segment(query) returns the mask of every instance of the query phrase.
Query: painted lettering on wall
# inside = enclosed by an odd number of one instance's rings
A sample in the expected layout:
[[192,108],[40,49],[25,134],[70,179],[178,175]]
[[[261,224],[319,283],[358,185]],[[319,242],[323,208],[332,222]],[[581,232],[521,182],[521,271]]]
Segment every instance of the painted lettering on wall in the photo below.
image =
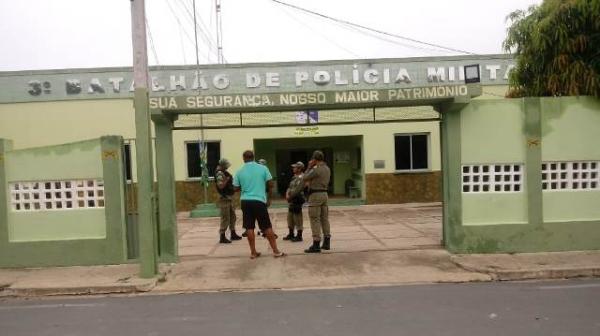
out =
[[[375,88],[379,89],[387,87],[394,88],[400,87],[407,88],[420,85],[459,84],[464,82],[464,66],[422,66],[416,69],[401,67],[369,65],[366,69],[355,64],[350,67],[333,66],[327,70],[288,70],[274,71],[270,70],[241,72],[230,69],[211,73],[184,71],[173,73],[163,73],[151,76],[150,91],[156,95],[168,95],[172,93],[185,94],[208,92],[214,93],[222,91],[245,92],[258,91],[262,93],[284,88],[303,90],[321,88],[331,91],[337,89]],[[130,74],[116,76],[107,74],[106,77],[68,78],[62,80],[52,79],[34,78],[27,82],[26,92],[31,96],[48,96],[63,92],[68,96],[104,96],[108,94],[128,94],[134,91],[135,84]],[[500,85],[507,82],[510,71],[515,67],[512,63],[481,65],[481,73],[488,82],[498,81]],[[297,105],[318,103],[324,98],[318,95],[304,94],[291,94],[281,97],[281,99]],[[375,100],[374,97],[355,96],[349,94],[339,97],[340,100],[355,101]],[[218,100],[212,103],[209,98],[205,104],[219,104]],[[400,97],[408,92],[399,91],[396,96]],[[238,98],[241,99],[251,99],[255,105],[256,98]],[[223,105],[236,102],[222,101]]]
[[176,96],[150,97],[149,104],[151,109],[171,110],[200,109],[217,110],[221,109],[225,110],[251,108],[258,108],[318,106],[346,104],[351,105],[355,104],[388,103],[401,101],[432,100],[469,96],[467,85],[443,85],[441,86],[393,89],[333,91],[328,92],[280,93],[258,94],[212,95]]

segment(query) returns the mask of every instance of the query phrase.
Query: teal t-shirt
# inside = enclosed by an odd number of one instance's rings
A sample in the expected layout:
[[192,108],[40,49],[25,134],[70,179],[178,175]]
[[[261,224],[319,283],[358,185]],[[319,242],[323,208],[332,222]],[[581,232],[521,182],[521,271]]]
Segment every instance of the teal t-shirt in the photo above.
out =
[[234,177],[233,186],[241,188],[241,200],[255,200],[267,203],[266,186],[267,181],[271,180],[272,176],[267,168],[253,161],[244,164],[241,169],[237,171]]

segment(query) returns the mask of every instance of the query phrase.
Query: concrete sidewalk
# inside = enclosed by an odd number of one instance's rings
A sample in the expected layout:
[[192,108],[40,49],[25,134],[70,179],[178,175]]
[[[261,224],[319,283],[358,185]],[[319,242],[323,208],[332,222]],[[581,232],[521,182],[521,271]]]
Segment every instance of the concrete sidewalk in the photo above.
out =
[[[332,231],[332,242],[335,252],[349,252],[382,251],[406,249],[441,248],[442,220],[442,212],[440,203],[428,203],[426,204],[404,204],[331,207],[329,212]],[[243,257],[248,255],[249,249],[245,241],[223,244],[218,243],[219,218],[189,218],[188,213],[178,213],[179,256],[184,260],[202,257]],[[287,254],[303,254],[303,250],[312,242],[310,227],[307,209],[303,209],[304,242],[293,243],[279,239],[278,244]],[[287,234],[287,208],[269,209],[269,211],[274,230],[281,238]],[[259,238],[256,245],[260,249],[266,249],[268,245],[265,239]],[[237,228],[241,226],[241,211],[236,211],[238,217]]]
[[185,260],[177,264],[161,265],[162,276],[152,279],[138,279],[138,265],[93,266],[89,267],[64,267],[18,270],[0,269],[0,296],[31,296],[56,295],[130,293],[146,292],[158,293],[283,289],[288,290],[314,288],[331,288],[394,285],[421,283],[540,279],[600,276],[600,251],[486,255],[452,255],[441,249],[408,250],[332,253],[316,255],[293,255],[275,260],[266,250],[256,261],[243,257],[204,258]]
[[275,229],[280,236],[278,246],[290,256],[280,259],[273,259],[267,243],[262,237],[257,240],[257,249],[264,254],[256,260],[249,260],[249,248],[245,240],[227,244],[217,244],[218,218],[189,219],[182,213],[178,219],[180,263],[161,266],[161,275],[152,279],[142,279],[138,277],[139,268],[137,264],[107,266],[42,268],[34,269],[0,269],[0,296],[23,296],[134,293],[143,292],[158,293],[204,291],[324,288],[339,287],[395,285],[414,283],[456,282],[564,278],[587,276],[600,276],[600,251],[516,254],[472,255],[450,255],[439,244],[441,233],[441,208],[439,204],[407,204],[331,208],[332,238],[332,250],[316,255],[307,255],[302,252],[310,243],[310,229],[305,215],[305,226],[308,230],[303,243],[283,241],[281,236],[286,233],[285,209],[273,209],[271,214]]

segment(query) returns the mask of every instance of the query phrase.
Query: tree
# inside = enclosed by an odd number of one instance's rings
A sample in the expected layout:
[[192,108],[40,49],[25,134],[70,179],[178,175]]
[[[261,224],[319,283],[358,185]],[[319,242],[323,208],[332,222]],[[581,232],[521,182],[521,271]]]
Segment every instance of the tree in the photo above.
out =
[[507,21],[511,21],[503,47],[506,51],[514,54],[516,64],[510,76],[510,85],[508,97],[541,96],[590,95],[600,97],[600,0],[545,0],[539,5],[534,5],[525,10],[514,11],[507,17]]

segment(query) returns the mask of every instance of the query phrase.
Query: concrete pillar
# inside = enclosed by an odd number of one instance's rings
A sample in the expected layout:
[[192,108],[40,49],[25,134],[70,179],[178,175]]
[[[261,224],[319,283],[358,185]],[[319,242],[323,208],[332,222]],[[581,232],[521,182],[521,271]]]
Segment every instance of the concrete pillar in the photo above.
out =
[[12,149],[12,141],[7,139],[0,138],[0,246],[7,246],[8,244],[8,184],[5,168],[5,153]]
[[122,257],[124,263],[127,258],[127,240],[125,239],[126,221],[125,204],[126,204],[124,187],[125,183],[123,161],[122,157],[123,139],[119,136],[103,136],[101,139],[102,162],[105,198],[105,208],[107,241],[118,243],[119,252],[118,255]]
[[154,277],[158,272],[158,254],[157,231],[155,216],[155,195],[153,189],[154,179],[150,127],[148,97],[148,90],[144,88],[136,88],[134,94],[134,103],[136,118],[136,152],[138,187],[138,223],[140,273],[141,277],[146,278]]
[[176,262],[178,258],[178,241],[176,215],[175,183],[172,130],[173,126],[173,119],[160,113],[152,113],[152,119],[154,122],[156,139],[155,144],[156,148],[156,161],[158,189],[158,207],[159,257],[161,262]]
[[528,204],[528,223],[531,225],[543,226],[542,171],[542,145],[541,122],[541,104],[539,96],[534,98],[524,98],[524,102],[523,106],[525,115],[525,132],[527,144],[526,145],[525,173]]

